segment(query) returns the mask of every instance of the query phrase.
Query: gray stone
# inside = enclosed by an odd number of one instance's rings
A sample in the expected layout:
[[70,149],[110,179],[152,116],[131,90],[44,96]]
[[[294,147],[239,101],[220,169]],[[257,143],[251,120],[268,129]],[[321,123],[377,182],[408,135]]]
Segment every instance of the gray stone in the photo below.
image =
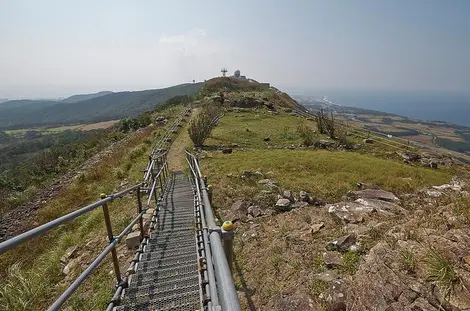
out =
[[314,275],[314,279],[319,280],[326,282],[330,282],[334,280],[339,278],[339,277],[338,273],[334,270],[329,270],[331,271],[327,271]]
[[283,211],[290,211],[292,209],[291,204],[291,202],[287,199],[282,198],[277,201],[276,206],[275,205],[276,210]]
[[306,202],[296,202],[292,204],[292,208],[304,208],[309,206],[310,205]]
[[341,202],[333,204],[329,204],[326,206],[330,215],[337,218],[345,223],[359,223],[364,221],[364,216],[365,216],[375,211],[374,208],[355,202],[343,201],[345,202]]
[[343,311],[347,310],[346,305],[346,298],[347,300],[346,291],[346,286],[343,280],[337,279],[332,281],[329,289],[325,295],[325,299],[328,305],[328,310],[333,311]]
[[236,200],[232,205],[230,209],[230,214],[228,215],[229,219],[233,221],[240,220],[245,220],[248,213],[248,208],[250,204],[249,202],[242,200]]
[[322,222],[320,223],[311,225],[310,227],[311,229],[311,233],[313,234],[320,231],[324,226],[324,223]]
[[439,191],[430,189],[427,189],[425,192],[427,196],[435,198],[439,197],[443,194]]
[[299,196],[299,200],[302,202],[308,202],[310,201],[310,197],[308,193],[304,191],[300,191]]
[[292,191],[288,190],[284,190],[283,193],[283,198],[287,199],[291,202],[293,203],[295,201],[293,196]]
[[252,215],[254,217],[259,217],[263,215],[262,211],[259,207],[255,206],[249,206],[247,212],[248,210],[248,214]]
[[407,211],[398,205],[394,203],[386,201],[375,199],[363,199],[361,198],[354,201],[355,202],[371,208],[375,211],[383,211],[395,213],[400,213],[405,214],[408,212]]
[[392,202],[396,201],[400,201],[399,200],[393,193],[386,191],[378,189],[368,189],[364,190],[356,191],[352,192],[357,198],[370,199],[375,199]]
[[68,275],[69,275],[76,266],[78,266],[79,262],[77,258],[73,258],[75,259],[70,260],[67,265],[63,268],[63,274]]
[[327,244],[326,249],[330,251],[334,251],[347,252],[352,245],[355,244],[356,240],[355,236],[351,234],[344,236],[332,241]]
[[140,232],[138,231],[134,232],[132,232],[126,236],[126,245],[129,249],[133,249],[137,248],[140,244]]
[[343,263],[343,259],[342,257],[339,253],[331,251],[326,251],[328,252],[323,253],[323,260],[326,267],[329,268],[329,269],[338,267],[342,265]]
[[66,250],[64,255],[61,257],[60,262],[64,264],[67,263],[70,258],[74,257],[78,248],[78,246],[74,246],[70,247]]
[[258,183],[259,184],[266,186],[273,186],[277,185],[277,181],[269,179],[261,179],[263,180],[259,180]]

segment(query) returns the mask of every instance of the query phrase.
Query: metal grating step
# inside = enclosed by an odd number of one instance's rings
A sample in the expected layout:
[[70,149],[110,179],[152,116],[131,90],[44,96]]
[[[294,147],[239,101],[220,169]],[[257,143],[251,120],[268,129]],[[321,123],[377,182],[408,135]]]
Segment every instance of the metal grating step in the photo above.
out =
[[198,289],[197,291],[187,292],[183,294],[177,295],[163,299],[153,300],[149,300],[141,302],[129,304],[122,306],[116,308],[116,311],[177,311],[196,310],[200,310],[200,293]]
[[173,249],[177,249],[183,247],[188,247],[196,244],[196,241],[194,240],[192,241],[188,241],[171,243],[156,245],[149,244],[145,246],[145,251],[148,252],[152,252],[160,249],[164,249],[168,250]]
[[164,279],[160,280],[154,280],[146,282],[131,282],[126,290],[125,290],[127,294],[131,289],[140,288],[155,286],[160,289],[171,288],[176,287],[187,284],[199,284],[199,277],[193,273],[189,275],[179,275],[177,280],[173,279],[167,280]]
[[147,261],[139,262],[137,271],[149,271],[157,269],[164,269],[176,267],[183,265],[191,264],[197,262],[197,252],[192,254],[188,254],[185,256],[172,257],[163,259],[151,260]]
[[190,264],[192,265],[180,266],[176,268],[162,269],[157,271],[147,272],[139,272],[138,274],[132,275],[131,282],[130,281],[131,286],[143,286],[150,283],[167,282],[177,279],[182,279],[198,275],[198,264]]
[[195,284],[181,284],[178,286],[167,285],[166,288],[158,287],[152,284],[144,287],[135,288],[128,290],[126,290],[125,295],[126,298],[122,301],[124,303],[128,301],[132,300],[132,303],[137,303],[145,301],[158,299],[163,300],[179,295],[189,292],[198,291],[199,289],[199,285],[197,281]]
[[187,253],[194,252],[196,248],[195,245],[192,245],[188,247],[183,247],[172,250],[161,249],[151,252],[146,252],[141,254],[141,261],[150,260],[160,259],[164,257],[166,258],[169,257],[183,256],[187,254]]

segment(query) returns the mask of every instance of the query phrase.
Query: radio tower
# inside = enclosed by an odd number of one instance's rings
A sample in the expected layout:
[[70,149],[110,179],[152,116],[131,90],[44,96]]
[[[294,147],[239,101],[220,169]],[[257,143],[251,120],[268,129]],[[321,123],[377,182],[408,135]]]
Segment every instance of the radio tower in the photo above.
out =
[[225,68],[222,68],[221,70],[223,77],[225,77],[227,72],[229,71]]

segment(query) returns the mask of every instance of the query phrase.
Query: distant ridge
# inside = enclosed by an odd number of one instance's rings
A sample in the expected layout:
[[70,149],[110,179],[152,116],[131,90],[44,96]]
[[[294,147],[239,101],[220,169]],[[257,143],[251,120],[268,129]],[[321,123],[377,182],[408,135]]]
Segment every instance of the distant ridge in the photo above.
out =
[[71,96],[62,100],[61,101],[61,102],[68,103],[75,103],[81,101],[87,100],[107,95],[112,93],[114,92],[108,91],[100,91],[102,92],[87,94],[80,94]]
[[91,123],[114,120],[137,115],[145,111],[154,109],[165,101],[175,96],[179,96],[186,95],[191,96],[200,90],[202,83],[188,83],[165,88],[152,90],[119,92],[113,93],[75,102],[56,101],[22,100],[8,101],[4,103],[0,104],[0,129],[12,129],[36,127],[47,125],[65,125]]

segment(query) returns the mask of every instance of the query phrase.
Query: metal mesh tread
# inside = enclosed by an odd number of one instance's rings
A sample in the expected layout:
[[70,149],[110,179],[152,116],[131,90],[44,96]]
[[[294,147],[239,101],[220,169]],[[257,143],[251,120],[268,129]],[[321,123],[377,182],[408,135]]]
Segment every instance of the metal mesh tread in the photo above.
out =
[[149,311],[177,311],[196,310],[200,310],[200,293],[199,289],[194,291],[168,297],[160,299],[141,301],[134,303],[130,303],[116,308],[116,311],[142,311],[140,310]]
[[136,268],[136,273],[130,277],[129,287],[123,291],[120,306],[114,310],[126,311],[141,310],[181,311],[186,310],[200,310],[201,304],[199,265],[194,208],[194,193],[188,179],[181,174],[176,174],[172,183],[168,188],[156,211],[156,218],[155,229],[151,232]]
[[146,252],[141,254],[141,261],[151,260],[158,259],[174,257],[178,256],[184,256],[188,253],[193,252],[195,251],[195,247],[196,246],[192,245],[188,247],[183,247],[172,250],[164,249],[160,249],[150,252]]
[[178,256],[177,258],[173,257],[162,259],[153,260],[141,262],[138,265],[138,271],[143,270],[147,271],[158,268],[164,269],[173,267],[183,265],[194,263],[197,259],[197,254],[196,252],[192,254],[188,254],[185,256]]
[[131,285],[142,286],[142,285],[154,282],[168,282],[179,278],[183,278],[196,275],[198,274],[198,264],[192,264],[190,265],[180,266],[176,268],[164,269],[154,271],[150,272],[139,272],[138,274],[132,275]]

